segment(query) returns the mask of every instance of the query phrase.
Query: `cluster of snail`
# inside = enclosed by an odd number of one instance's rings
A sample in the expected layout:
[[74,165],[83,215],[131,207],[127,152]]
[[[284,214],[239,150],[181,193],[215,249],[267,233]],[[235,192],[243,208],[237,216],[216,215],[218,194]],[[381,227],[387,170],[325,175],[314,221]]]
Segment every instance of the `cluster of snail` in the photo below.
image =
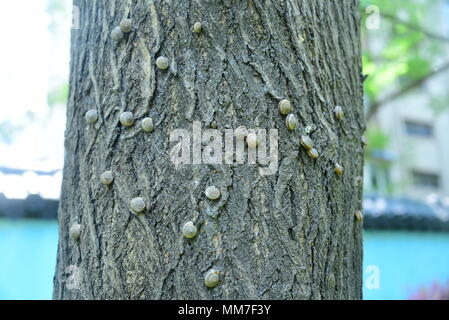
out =
[[[299,126],[299,122],[296,116],[293,112],[293,105],[289,100],[285,99],[280,101],[278,106],[280,114],[286,116],[285,124],[289,131],[295,131]],[[253,132],[249,132],[245,127],[241,126],[235,130],[235,135],[237,140],[246,140],[248,147],[255,149],[259,143],[257,134]],[[306,149],[308,155],[313,159],[317,159],[319,155],[314,143],[310,136],[311,128],[310,126],[305,129],[306,133],[300,137],[300,145]],[[116,41],[120,41],[124,38],[124,34],[131,32],[133,28],[132,19],[125,19],[121,21],[120,25],[114,28],[111,33],[111,38]],[[212,268],[204,275],[204,282],[207,287],[212,288],[218,285],[220,278],[218,269]],[[194,239],[199,231],[192,221],[187,221],[182,228],[182,235],[188,239]],[[146,208],[145,200],[141,197],[136,197],[131,200],[129,204],[131,211],[136,214],[142,213]],[[119,120],[122,125],[128,127],[133,126],[135,122],[134,115],[127,111],[120,114]],[[213,201],[219,199],[221,195],[220,190],[214,186],[210,186],[205,189],[205,194],[208,199]],[[114,181],[113,171],[104,171],[99,178],[100,182],[104,185],[109,185]],[[154,129],[154,123],[152,118],[146,117],[141,122],[141,129],[146,132],[152,132]],[[69,231],[70,237],[76,241],[80,240],[81,228],[81,224],[73,224]],[[93,124],[98,120],[98,112],[94,109],[86,111],[85,117],[86,123]],[[155,65],[161,70],[165,70],[169,68],[170,62],[168,58],[161,56],[156,59]],[[344,112],[342,106],[336,106],[334,110],[335,118],[340,121],[344,119]],[[203,28],[201,22],[196,22],[193,26],[193,32],[198,34],[202,32]],[[335,165],[335,172],[338,176],[343,174],[343,167],[337,163]],[[360,222],[363,218],[363,213],[358,209],[354,214],[356,220]],[[214,120],[210,126],[215,129],[218,125]],[[367,145],[366,138],[362,136],[362,144]]]
[[[134,125],[135,121],[134,116],[131,112],[125,111],[127,112],[122,112],[119,117],[119,120],[122,125],[126,127],[130,127]],[[149,117],[145,117],[141,122],[141,127],[143,131],[148,132],[152,132],[154,129],[154,124],[153,119]],[[88,124],[92,124],[96,122],[98,119],[98,114],[97,110],[93,109],[87,111],[85,115],[85,119]]]
[[[278,107],[281,114],[286,116],[286,125],[288,130],[292,131],[296,129],[299,124],[296,116],[292,113],[293,107],[290,101],[286,99],[280,101]],[[316,159],[319,157],[319,153],[315,147],[315,145],[309,134],[312,128],[308,127],[306,129],[306,134],[300,137],[300,145],[306,149],[307,153],[312,159]],[[344,120],[344,112],[342,106],[335,106],[334,113],[337,120]],[[339,163],[335,163],[335,172],[338,176],[343,174],[343,167]]]

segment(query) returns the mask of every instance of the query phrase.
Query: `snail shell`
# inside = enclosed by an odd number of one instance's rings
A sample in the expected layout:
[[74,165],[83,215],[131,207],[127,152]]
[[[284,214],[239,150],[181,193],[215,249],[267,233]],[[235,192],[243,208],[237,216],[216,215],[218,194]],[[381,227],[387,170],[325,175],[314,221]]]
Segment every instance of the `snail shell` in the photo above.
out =
[[144,211],[146,207],[144,199],[140,197],[135,197],[137,198],[132,199],[130,203],[130,207],[132,211],[136,213],[140,213]]
[[161,56],[163,57],[158,57],[156,60],[156,65],[159,69],[164,70],[166,70],[169,66],[169,62],[168,58]]
[[113,179],[113,175],[112,171],[105,171],[107,172],[103,172],[100,176],[100,182],[104,185],[108,185],[112,183]]
[[220,190],[214,186],[210,186],[206,188],[205,193],[206,197],[210,199],[211,200],[215,200],[219,198],[221,194]]
[[309,150],[307,150],[308,155],[312,158],[315,159],[319,157],[319,155],[318,151],[314,148],[313,148]]
[[193,31],[196,33],[201,33],[202,29],[202,23],[200,22],[196,22],[193,27]]
[[353,215],[355,215],[355,219],[358,221],[362,221],[363,219],[363,214],[360,210],[356,210],[355,214]]
[[130,112],[122,112],[120,116],[120,121],[122,125],[127,126],[132,126],[134,123],[134,117],[132,113]]
[[125,33],[129,33],[132,29],[132,20],[130,19],[123,19],[120,24],[120,28],[121,32]]
[[187,221],[189,222],[185,223],[182,229],[183,236],[186,238],[190,239],[194,238],[197,234],[197,229],[193,223],[192,221]]
[[288,115],[293,109],[293,107],[290,101],[286,99],[280,101],[279,106],[279,112],[283,115]]
[[152,132],[154,130],[154,126],[153,119],[148,117],[143,119],[141,124],[142,130],[144,130],[146,132]]
[[73,240],[79,240],[81,231],[81,225],[79,224],[73,224],[70,228],[69,232],[70,236]]
[[361,139],[361,141],[363,146],[367,146],[368,144],[368,139],[366,138],[367,137],[363,135]]
[[341,176],[343,174],[344,170],[342,166],[340,164],[336,163],[335,166],[335,172],[336,174]]
[[252,132],[248,134],[246,139],[248,146],[248,147],[253,149],[257,147],[259,143],[258,138],[256,133]]
[[341,120],[344,119],[344,112],[342,107],[340,106],[336,106],[334,110],[334,113],[337,120]]
[[115,27],[111,32],[111,38],[115,41],[120,41],[124,36],[123,32],[122,32],[120,27]]
[[88,110],[85,115],[85,119],[87,123],[95,123],[98,119],[98,114],[97,110],[93,109],[89,110]]
[[210,126],[212,129],[216,129],[217,127],[217,123],[214,119],[210,124]]
[[286,121],[286,125],[288,129],[288,130],[292,131],[296,129],[297,128],[299,124],[297,119],[295,115],[291,113],[287,116]]
[[212,288],[218,285],[219,281],[219,271],[215,269],[210,269],[206,274],[204,279],[205,283],[205,284],[208,288]]
[[303,135],[302,137],[301,135],[300,141],[301,145],[308,150],[314,148],[314,143],[312,139],[307,135]]

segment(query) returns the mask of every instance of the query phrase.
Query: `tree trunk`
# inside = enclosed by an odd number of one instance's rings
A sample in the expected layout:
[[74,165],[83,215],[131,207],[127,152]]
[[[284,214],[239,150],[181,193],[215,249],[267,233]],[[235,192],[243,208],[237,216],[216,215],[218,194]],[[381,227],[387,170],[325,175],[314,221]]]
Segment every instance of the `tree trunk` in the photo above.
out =
[[[80,10],[80,28],[72,32],[70,88],[67,116],[65,167],[59,213],[59,247],[54,289],[54,299],[360,299],[362,294],[362,225],[353,215],[361,209],[363,160],[362,134],[364,130],[358,0],[225,0],[187,1],[183,0],[79,1],[74,3]],[[229,163],[229,157],[216,164],[207,163],[207,157],[197,151],[209,141],[198,142],[198,120],[203,134],[212,126],[222,133],[241,126],[266,129],[272,139],[278,130],[278,166],[271,174],[261,171],[263,160]],[[299,123],[297,130],[288,131],[285,116],[279,113],[278,103],[283,99],[289,99]],[[192,149],[176,149],[177,144],[169,139],[178,128],[194,134]],[[134,28],[118,42],[111,39],[111,31],[125,18],[132,18]],[[314,160],[298,142],[307,129],[320,156]],[[193,239],[183,238],[182,227],[191,220],[199,231]],[[144,200],[147,208],[138,215],[131,210],[130,201],[137,196]],[[218,286],[206,287],[204,277],[212,269],[219,272]],[[133,112],[135,124],[126,128],[118,118],[125,111]],[[204,195],[207,186],[216,186],[222,193],[218,200],[210,200]],[[160,55],[169,58],[170,67],[164,71],[156,67],[155,61]],[[144,117],[152,117],[155,128],[151,133],[142,130],[141,123]],[[110,185],[101,185],[99,175],[110,170],[115,178]],[[173,164],[173,157],[186,152],[192,164]],[[90,109],[98,110],[98,120],[92,124],[86,123],[85,114]],[[71,239],[69,230],[73,224],[81,224],[80,240]],[[338,121],[333,113],[336,105],[344,107],[345,119]],[[345,168],[342,176],[335,174],[336,162]],[[195,22],[202,22],[201,33],[192,32]],[[253,152],[245,147],[245,160]],[[219,155],[221,150],[214,150],[210,156]],[[276,151],[274,140],[269,149]],[[275,152],[270,159],[275,162]]]

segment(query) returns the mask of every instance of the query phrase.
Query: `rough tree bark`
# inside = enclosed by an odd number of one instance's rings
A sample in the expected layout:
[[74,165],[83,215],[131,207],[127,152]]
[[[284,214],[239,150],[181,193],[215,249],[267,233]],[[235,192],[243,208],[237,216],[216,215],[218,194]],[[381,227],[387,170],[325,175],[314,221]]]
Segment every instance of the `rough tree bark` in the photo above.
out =
[[[72,31],[70,89],[67,116],[65,168],[59,213],[59,246],[54,288],[54,299],[360,299],[362,294],[362,227],[353,214],[361,209],[363,153],[361,138],[364,128],[363,118],[358,0],[215,0],[193,1],[178,0],[82,1],[73,1],[80,11],[80,29]],[[215,120],[218,130],[238,127],[279,129],[279,167],[275,175],[261,176],[255,164],[175,165],[170,161],[170,133],[178,128],[191,129],[193,121],[201,121],[204,131]],[[278,108],[280,99],[290,99],[299,122],[298,130],[288,131]],[[307,125],[315,129],[311,135],[321,156],[313,160],[298,142]],[[117,43],[111,39],[111,30],[127,17],[133,20],[133,30]],[[206,288],[203,275],[212,268],[220,270],[220,283],[214,288]],[[139,196],[145,199],[147,209],[140,216],[130,212],[130,200]],[[194,221],[199,234],[192,240],[182,237],[181,229],[186,221]],[[118,120],[123,111],[132,111],[136,120],[134,126],[124,128]],[[212,201],[205,197],[204,190],[213,184],[221,190],[220,200]],[[108,186],[100,184],[99,175],[106,170],[114,171],[114,182]],[[140,129],[143,117],[153,117],[155,132],[147,133]],[[87,125],[84,115],[88,109],[97,109],[99,116],[97,123]],[[69,228],[77,222],[82,226],[79,242],[69,238]],[[170,62],[169,70],[160,70],[154,65],[158,56],[167,56]],[[67,285],[74,269],[79,270],[79,288]],[[345,118],[339,122],[332,113],[336,105],[344,106]],[[334,171],[336,161],[345,167],[344,175],[338,176]],[[191,31],[197,20],[204,26],[200,34]]]

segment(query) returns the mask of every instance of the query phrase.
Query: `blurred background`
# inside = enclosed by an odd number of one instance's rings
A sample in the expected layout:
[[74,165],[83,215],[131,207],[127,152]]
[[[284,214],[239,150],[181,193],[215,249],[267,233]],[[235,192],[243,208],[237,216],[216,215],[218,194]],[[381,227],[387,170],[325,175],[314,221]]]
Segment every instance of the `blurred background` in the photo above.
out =
[[[365,109],[368,120],[365,173],[364,226],[364,299],[449,299],[449,0],[361,0],[363,63],[365,79]],[[56,219],[64,154],[63,144],[65,121],[65,107],[68,91],[70,36],[73,25],[71,0],[23,0],[0,2],[0,30],[13,30],[2,34],[4,43],[9,45],[0,51],[0,184],[0,299],[51,299],[58,235]]]

